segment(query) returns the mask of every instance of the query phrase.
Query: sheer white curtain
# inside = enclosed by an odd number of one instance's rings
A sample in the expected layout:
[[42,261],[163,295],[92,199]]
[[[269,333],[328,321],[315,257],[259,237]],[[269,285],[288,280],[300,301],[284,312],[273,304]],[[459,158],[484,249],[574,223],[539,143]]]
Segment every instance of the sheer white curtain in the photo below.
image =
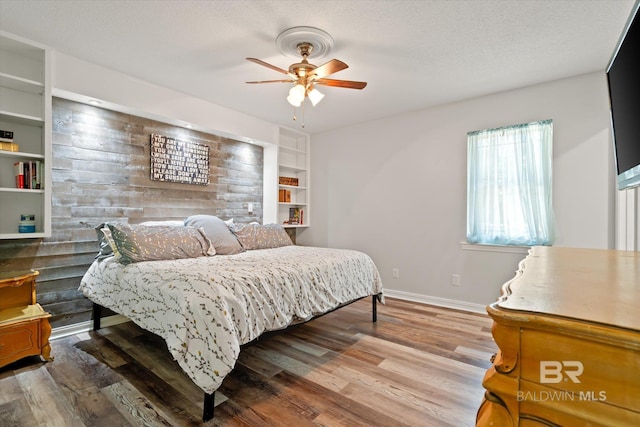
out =
[[546,120],[502,128],[478,131],[468,133],[467,153],[468,157],[467,184],[467,242],[474,243],[505,245],[549,245],[553,243],[554,235],[554,226],[552,204],[552,120]]

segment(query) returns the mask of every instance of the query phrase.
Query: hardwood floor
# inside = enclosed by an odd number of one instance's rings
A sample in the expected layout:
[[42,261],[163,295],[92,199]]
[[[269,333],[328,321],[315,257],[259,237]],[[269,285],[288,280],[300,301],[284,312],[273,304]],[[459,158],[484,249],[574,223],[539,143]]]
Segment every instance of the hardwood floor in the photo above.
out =
[[216,393],[215,418],[207,423],[202,422],[203,392],[186,376],[172,359],[162,339],[139,328],[131,322],[51,341],[54,362],[43,363],[39,358],[28,358],[0,369],[0,426],[199,426],[472,426],[484,392],[481,382],[491,356],[497,349],[491,337],[491,319],[486,316],[388,298],[385,305],[378,304],[378,323],[371,323],[371,300],[363,300],[283,333],[263,339],[242,351],[236,367]]

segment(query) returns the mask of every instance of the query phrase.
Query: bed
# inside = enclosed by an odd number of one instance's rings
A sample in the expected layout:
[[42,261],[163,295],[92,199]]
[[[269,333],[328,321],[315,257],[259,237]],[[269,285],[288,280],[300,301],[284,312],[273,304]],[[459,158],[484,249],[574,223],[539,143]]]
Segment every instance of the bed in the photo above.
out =
[[[204,392],[203,420],[213,418],[213,396],[225,377],[234,367],[242,346],[252,342],[267,332],[281,330],[295,324],[304,322],[365,297],[372,297],[373,322],[376,320],[376,301],[384,302],[382,282],[376,266],[368,255],[354,250],[298,246],[283,236],[281,226],[236,227],[232,236],[240,245],[231,249],[225,248],[218,235],[205,232],[205,227],[135,227],[118,224],[101,224],[97,230],[111,235],[110,253],[102,250],[81,280],[80,289],[94,304],[94,328],[99,328],[100,308],[105,307],[128,318],[143,328],[164,338],[171,354],[184,371]],[[234,244],[225,233],[226,243]],[[195,251],[185,247],[190,245],[198,247]],[[176,229],[182,237],[175,240]],[[188,232],[191,237],[187,239],[182,234]],[[145,254],[143,247],[152,246]],[[139,235],[130,238],[136,230]],[[235,229],[226,224],[229,231]]]

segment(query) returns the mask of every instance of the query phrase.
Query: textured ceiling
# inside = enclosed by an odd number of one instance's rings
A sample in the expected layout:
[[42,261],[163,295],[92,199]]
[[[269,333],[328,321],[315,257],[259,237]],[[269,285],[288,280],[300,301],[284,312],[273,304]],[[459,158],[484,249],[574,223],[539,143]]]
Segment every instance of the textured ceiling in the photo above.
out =
[[269,69],[246,61],[244,57],[255,57],[285,69],[295,60],[281,54],[275,44],[275,37],[285,29],[296,26],[310,26],[322,29],[333,36],[335,44],[330,56],[312,61],[318,66],[334,57],[346,62],[350,68],[330,76],[339,79],[367,81],[369,85],[362,91],[329,87],[321,87],[326,96],[315,108],[307,102],[305,112],[306,131],[313,133],[483,95],[590,72],[605,70],[634,5],[634,0],[448,0],[420,1],[416,0],[262,1],[156,1],[76,0],[72,1],[0,0],[0,29],[47,45],[67,54],[272,122],[296,127],[300,122],[292,122],[292,107],[285,101],[289,84],[246,85],[244,81],[278,79],[281,75]]

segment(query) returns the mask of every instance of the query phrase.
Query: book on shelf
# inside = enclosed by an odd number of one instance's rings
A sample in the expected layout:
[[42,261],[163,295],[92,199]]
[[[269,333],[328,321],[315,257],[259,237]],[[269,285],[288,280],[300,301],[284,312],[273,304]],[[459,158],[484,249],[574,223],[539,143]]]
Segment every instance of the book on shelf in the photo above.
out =
[[42,161],[19,161],[14,163],[14,171],[16,188],[33,189],[42,189],[43,165]]
[[280,176],[279,179],[279,184],[282,185],[298,186],[299,184],[299,179],[294,177],[288,177]]
[[24,163],[22,162],[15,162],[14,164],[14,168],[15,182],[16,188],[25,188],[25,184]]
[[287,223],[291,225],[303,225],[303,210],[297,207],[293,207],[289,209],[289,219]]
[[37,160],[30,162],[31,170],[30,179],[31,177],[31,189],[41,189],[42,163]]
[[19,147],[18,144],[10,142],[4,141],[3,142],[1,137],[0,140],[0,150],[6,151],[17,152],[19,151]]
[[279,192],[278,201],[282,203],[290,203],[291,201],[291,191],[283,189],[280,189]]

